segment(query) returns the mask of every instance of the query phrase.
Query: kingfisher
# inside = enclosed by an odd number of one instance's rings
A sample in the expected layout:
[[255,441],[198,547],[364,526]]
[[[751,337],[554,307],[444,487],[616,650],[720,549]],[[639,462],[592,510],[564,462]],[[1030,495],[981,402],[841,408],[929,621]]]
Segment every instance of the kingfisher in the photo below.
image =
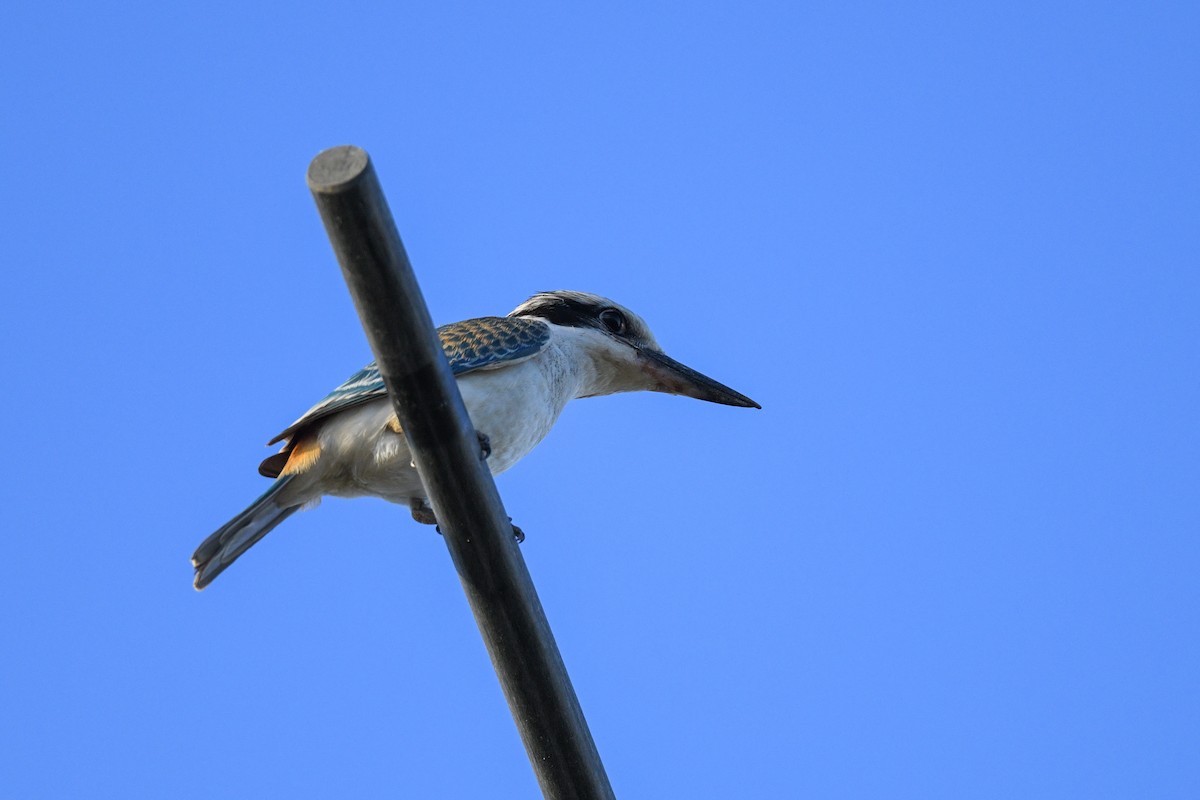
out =
[[[680,395],[731,406],[761,408],[755,401],[667,356],[642,318],[617,303],[594,294],[572,291],[539,292],[504,317],[482,317],[441,326],[437,332],[492,474],[501,474],[525,456],[547,435],[569,400],[642,390]],[[326,495],[344,497],[373,496],[408,506],[417,523],[437,524],[376,363],[371,363],[350,377],[267,444],[284,443],[282,449],[262,462],[258,472],[275,483],[246,509],[204,540],[192,555],[195,588],[200,591],[259,540],[297,510],[315,505]]]

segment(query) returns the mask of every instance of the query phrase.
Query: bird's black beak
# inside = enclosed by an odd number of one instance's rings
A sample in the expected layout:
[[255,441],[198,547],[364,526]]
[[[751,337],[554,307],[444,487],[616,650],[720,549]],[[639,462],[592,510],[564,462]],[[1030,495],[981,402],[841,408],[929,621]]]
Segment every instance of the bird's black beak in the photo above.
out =
[[642,361],[642,369],[651,379],[651,391],[682,395],[705,401],[734,406],[760,408],[759,404],[742,394],[702,374],[656,350],[638,348]]

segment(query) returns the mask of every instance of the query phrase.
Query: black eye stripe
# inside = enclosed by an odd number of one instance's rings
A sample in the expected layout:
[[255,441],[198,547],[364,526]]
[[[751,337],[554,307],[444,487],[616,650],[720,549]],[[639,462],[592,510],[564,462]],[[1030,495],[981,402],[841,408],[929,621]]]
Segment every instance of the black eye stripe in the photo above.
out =
[[627,333],[630,326],[625,315],[617,308],[582,302],[571,298],[548,297],[546,301],[522,308],[521,313],[528,316],[535,316],[555,324],[572,327],[587,328],[595,328],[619,335]]
[[524,314],[530,316],[536,316],[555,324],[574,327],[587,327],[593,308],[579,302],[556,298],[550,302],[545,302],[524,310]]

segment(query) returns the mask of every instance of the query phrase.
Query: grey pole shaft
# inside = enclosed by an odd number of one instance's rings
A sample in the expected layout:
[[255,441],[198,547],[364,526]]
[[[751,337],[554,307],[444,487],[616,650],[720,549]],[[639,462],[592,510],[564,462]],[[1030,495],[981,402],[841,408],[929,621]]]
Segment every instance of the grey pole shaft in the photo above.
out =
[[321,152],[309,165],[308,181],[378,366],[545,798],[610,798],[614,795],[494,483],[368,155],[360,148],[344,145]]

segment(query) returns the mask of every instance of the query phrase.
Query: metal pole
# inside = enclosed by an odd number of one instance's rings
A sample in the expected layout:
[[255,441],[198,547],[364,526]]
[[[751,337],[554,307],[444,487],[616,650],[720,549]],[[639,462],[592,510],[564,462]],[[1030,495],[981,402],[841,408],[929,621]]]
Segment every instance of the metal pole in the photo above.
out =
[[345,145],[321,152],[310,164],[307,179],[389,394],[545,798],[610,798],[615,797],[500,499],[368,155],[360,148]]

